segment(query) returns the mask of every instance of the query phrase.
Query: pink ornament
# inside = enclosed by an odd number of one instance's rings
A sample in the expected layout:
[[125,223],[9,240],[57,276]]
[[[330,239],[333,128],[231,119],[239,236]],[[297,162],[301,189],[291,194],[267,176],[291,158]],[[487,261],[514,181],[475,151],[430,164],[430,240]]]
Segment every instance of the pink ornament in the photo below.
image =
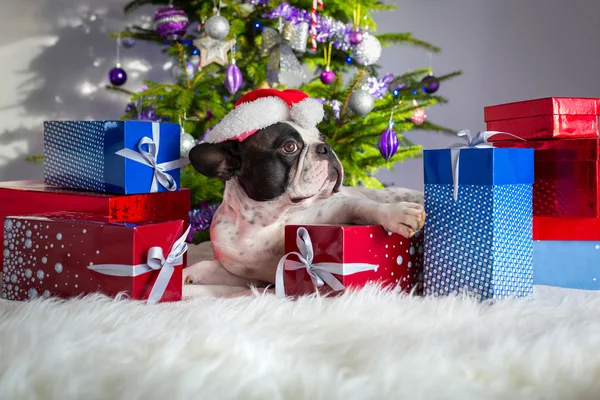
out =
[[414,125],[422,125],[427,117],[425,110],[426,109],[421,108],[414,110],[413,114],[410,119]]

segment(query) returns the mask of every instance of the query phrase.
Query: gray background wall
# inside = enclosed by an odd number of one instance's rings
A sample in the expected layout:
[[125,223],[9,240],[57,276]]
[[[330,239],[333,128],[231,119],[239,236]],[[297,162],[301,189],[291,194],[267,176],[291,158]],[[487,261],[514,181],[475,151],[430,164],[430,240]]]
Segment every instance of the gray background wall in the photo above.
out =
[[[451,99],[449,104],[429,109],[430,120],[456,129],[467,128],[475,131],[483,129],[483,106],[493,104],[549,96],[600,97],[600,54],[598,42],[600,35],[600,1],[594,0],[398,0],[396,12],[377,14],[378,31],[405,31],[441,47],[443,52],[433,57],[433,70],[440,74],[462,68],[464,75],[443,85],[439,93]],[[124,0],[1,0],[0,27],[0,167],[0,181],[42,177],[42,167],[25,163],[23,156],[41,152],[41,121],[50,118],[113,118],[121,115],[126,103],[125,98],[109,94],[101,88],[106,82],[106,72],[114,62],[115,44],[106,37],[106,33],[121,29],[127,22],[121,11]],[[129,87],[139,87],[141,78],[168,79],[169,74],[162,69],[165,59],[148,45],[139,44],[133,49],[122,52],[130,75]],[[401,72],[428,65],[428,53],[413,48],[386,48],[380,62],[384,72]],[[416,188],[422,188],[422,165],[419,159],[398,164],[393,172],[383,171],[380,175],[385,182]],[[441,148],[453,143],[453,138],[433,133],[414,132],[407,136],[428,148]],[[130,21],[141,21],[144,11],[130,17]]]

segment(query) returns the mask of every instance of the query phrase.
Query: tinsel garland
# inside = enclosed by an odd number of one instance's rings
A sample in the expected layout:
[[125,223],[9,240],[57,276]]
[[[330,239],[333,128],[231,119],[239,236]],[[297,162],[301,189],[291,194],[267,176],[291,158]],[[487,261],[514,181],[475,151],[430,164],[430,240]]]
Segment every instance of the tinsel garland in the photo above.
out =
[[[352,45],[350,41],[350,35],[354,29],[353,25],[350,23],[347,24],[327,16],[323,16],[319,14],[316,21],[317,37],[317,42],[333,42],[333,46],[337,49],[347,52],[351,49]],[[284,2],[269,13],[265,15],[266,18],[275,19],[281,18],[286,21],[290,21],[296,24],[302,22],[310,23],[311,20],[310,11],[299,9],[290,5],[289,3]]]
[[192,242],[195,234],[201,231],[205,231],[209,229],[215,212],[219,205],[210,205],[207,201],[203,201],[199,203],[198,207],[193,209],[189,211],[189,215],[190,231],[187,238],[187,242]]
[[368,77],[366,83],[362,85],[362,89],[368,91],[371,95],[371,96],[376,98],[381,99],[389,92],[389,85],[394,79],[393,74],[386,74],[382,79],[378,79],[372,76]]

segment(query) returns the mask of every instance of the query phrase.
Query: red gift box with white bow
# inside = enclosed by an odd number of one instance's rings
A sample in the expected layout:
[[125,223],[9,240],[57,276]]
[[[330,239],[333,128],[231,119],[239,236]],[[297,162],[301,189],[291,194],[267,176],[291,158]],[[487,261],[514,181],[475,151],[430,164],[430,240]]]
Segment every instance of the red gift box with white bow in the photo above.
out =
[[276,291],[279,296],[298,296],[318,292],[322,294],[338,294],[349,288],[359,288],[372,283],[387,288],[397,288],[403,291],[413,291],[420,292],[422,285],[423,247],[423,234],[419,233],[410,239],[388,232],[380,226],[312,225],[290,225],[285,228],[285,255],[278,265],[276,277]]
[[109,223],[106,218],[91,214],[71,213],[52,213],[43,215],[6,217],[4,224],[3,275],[1,297],[10,300],[26,300],[41,297],[58,297],[65,298],[94,293],[100,293],[113,297],[122,293],[134,300],[146,300],[150,303],[177,301],[182,299],[182,282],[183,254],[187,251],[185,225],[183,220],[163,222]]

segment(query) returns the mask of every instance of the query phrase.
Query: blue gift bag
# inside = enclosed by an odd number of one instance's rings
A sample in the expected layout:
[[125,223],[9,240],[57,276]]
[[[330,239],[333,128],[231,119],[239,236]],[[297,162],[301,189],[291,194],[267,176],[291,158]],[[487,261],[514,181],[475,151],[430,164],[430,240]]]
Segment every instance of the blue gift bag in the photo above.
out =
[[51,186],[121,194],[133,194],[179,190],[180,180],[180,168],[186,164],[188,160],[180,158],[180,126],[176,124],[141,121],[46,121],[44,125],[44,183]]
[[424,280],[424,293],[432,295],[443,295],[465,291],[483,299],[499,298],[509,296],[529,296],[532,292],[533,279],[532,202],[533,167],[533,149],[504,149],[485,146],[487,148],[460,148],[424,151],[425,205],[427,216],[425,231]]

